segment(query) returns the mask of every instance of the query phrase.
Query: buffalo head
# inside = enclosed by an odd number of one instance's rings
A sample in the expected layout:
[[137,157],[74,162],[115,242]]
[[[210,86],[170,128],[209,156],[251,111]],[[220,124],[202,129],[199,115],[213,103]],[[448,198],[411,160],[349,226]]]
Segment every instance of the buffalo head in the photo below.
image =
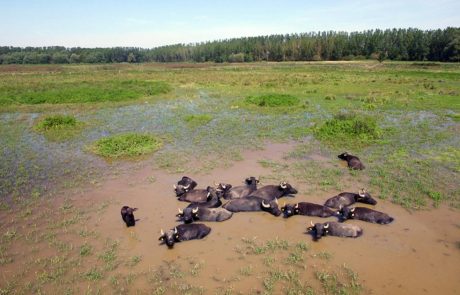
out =
[[283,213],[285,218],[287,218],[299,213],[299,205],[297,204],[294,205],[290,204],[284,204],[284,205],[281,209],[281,210]]
[[346,161],[349,155],[347,152],[345,152],[339,155],[338,154],[338,158]]
[[179,212],[176,216],[178,217],[180,221],[182,221],[187,224],[197,220],[199,220],[198,215],[199,207],[194,207],[196,208],[186,208],[183,210],[179,209],[178,208]]
[[288,183],[285,181],[284,181],[280,183],[279,188],[279,189],[283,191],[283,195],[296,194],[297,194],[298,191],[294,188]]
[[371,197],[371,195],[363,188],[361,189],[360,189],[356,199],[357,202],[366,203],[366,204],[375,205],[377,204],[377,201]]
[[326,236],[328,234],[329,230],[329,223],[315,223],[314,225],[312,221],[310,222],[311,226],[307,228],[307,232],[311,234],[312,234],[314,240],[318,240],[321,239],[322,236]]
[[354,213],[355,209],[354,207],[350,207],[344,206],[346,207],[341,207],[339,212],[340,216],[340,218],[339,216],[340,221],[344,221],[348,219],[352,219],[354,217]]
[[275,197],[275,200],[269,202],[264,200],[262,200],[261,205],[262,210],[270,213],[275,216],[279,216],[281,213],[281,212],[278,206],[278,201]]
[[176,227],[175,229],[170,230],[167,232],[166,233],[161,229],[159,240],[163,242],[161,243],[164,244],[164,243],[170,248],[172,248],[176,242],[179,242],[179,235]]

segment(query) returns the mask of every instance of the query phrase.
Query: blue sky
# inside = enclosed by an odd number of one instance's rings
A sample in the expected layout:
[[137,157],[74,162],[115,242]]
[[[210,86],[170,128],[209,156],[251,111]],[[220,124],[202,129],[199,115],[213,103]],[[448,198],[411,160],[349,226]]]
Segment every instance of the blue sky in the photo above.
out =
[[327,30],[346,31],[353,31],[380,28],[406,28],[435,29],[450,26],[460,27],[460,0],[417,1],[413,0],[371,1],[367,0],[297,1],[248,0],[218,1],[202,1],[168,0],[158,1],[136,0],[129,1],[109,0],[76,1],[54,0],[18,0],[10,1],[0,0],[0,46],[42,46],[59,45],[69,47],[97,47],[130,46],[149,48],[162,45],[195,42],[245,36],[252,36],[283,33],[296,33]]

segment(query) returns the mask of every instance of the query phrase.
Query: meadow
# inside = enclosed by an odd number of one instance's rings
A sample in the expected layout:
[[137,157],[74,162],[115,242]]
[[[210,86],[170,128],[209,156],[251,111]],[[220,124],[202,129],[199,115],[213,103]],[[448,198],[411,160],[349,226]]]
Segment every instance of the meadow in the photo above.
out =
[[[164,294],[176,293],[201,294],[276,293],[295,294],[358,294],[378,287],[360,283],[359,274],[367,270],[346,266],[338,249],[313,246],[308,239],[293,238],[285,233],[273,238],[268,232],[259,234],[235,231],[227,241],[225,261],[235,261],[235,266],[218,278],[213,278],[213,251],[200,257],[198,250],[187,260],[185,249],[176,260],[162,248],[158,255],[148,253],[158,245],[139,246],[147,241],[140,232],[125,230],[119,223],[119,207],[127,201],[149,204],[148,189],[156,196],[155,202],[167,209],[160,217],[147,219],[155,229],[162,223],[171,224],[177,205],[172,195],[171,185],[183,175],[209,180],[221,181],[225,170],[233,171],[230,179],[241,181],[250,172],[259,173],[264,185],[286,179],[300,188],[302,195],[317,200],[341,191],[365,187],[386,206],[403,214],[424,214],[419,212],[445,210],[457,217],[460,206],[460,64],[364,61],[360,62],[320,62],[221,64],[172,64],[50,65],[0,65],[0,214],[5,222],[1,225],[0,266],[6,275],[0,278],[0,294],[52,293],[57,290],[64,294],[135,293]],[[340,165],[336,156],[345,151],[358,155],[367,167],[362,171],[351,171]],[[248,153],[262,154],[272,145],[284,146],[271,157],[255,156],[254,163],[235,168],[249,160]],[[459,244],[457,240],[450,248],[458,259]],[[129,194],[130,189],[139,190],[139,200]],[[128,196],[112,190],[108,182],[113,184]],[[133,242],[137,247],[132,254],[126,251]],[[261,218],[260,222],[272,225],[275,221]],[[117,237],[121,229],[128,237]],[[245,217],[237,221],[244,226]],[[460,225],[451,230],[457,233]]]

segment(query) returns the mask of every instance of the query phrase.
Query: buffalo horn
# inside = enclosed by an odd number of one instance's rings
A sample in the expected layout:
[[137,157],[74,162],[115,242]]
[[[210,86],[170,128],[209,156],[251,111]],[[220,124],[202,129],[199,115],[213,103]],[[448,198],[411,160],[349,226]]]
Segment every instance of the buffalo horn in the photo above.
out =
[[261,203],[264,208],[270,208],[270,204],[265,204],[265,200],[263,200],[262,203]]
[[163,237],[164,233],[163,228],[162,230],[161,228],[160,233]]
[[327,229],[329,227],[329,223],[328,222],[325,226],[324,224],[324,228]]
[[190,186],[190,183],[188,186],[184,186],[184,189],[188,190]]
[[182,211],[179,207],[178,210],[178,212],[181,214],[183,214],[183,209]]
[[287,184],[286,186],[287,183],[284,181],[280,183],[280,187],[283,189],[287,188]]
[[173,187],[175,189],[178,187],[174,184]]
[[278,206],[279,205],[278,200],[279,199],[275,198],[275,202]]
[[350,209],[350,212],[354,212],[356,208],[355,209],[354,207]]
[[177,227],[175,227],[174,230],[174,234],[177,234]]
[[193,209],[192,210],[193,215],[194,214],[198,212],[198,207],[197,207]]
[[298,209],[299,205],[298,203],[297,203],[294,208],[297,209]]
[[283,201],[283,207],[287,206],[286,205],[285,201],[284,203]]
[[211,194],[209,191],[206,197],[206,199],[207,197],[208,199]]
[[310,221],[311,226],[314,227],[314,225],[312,221]]

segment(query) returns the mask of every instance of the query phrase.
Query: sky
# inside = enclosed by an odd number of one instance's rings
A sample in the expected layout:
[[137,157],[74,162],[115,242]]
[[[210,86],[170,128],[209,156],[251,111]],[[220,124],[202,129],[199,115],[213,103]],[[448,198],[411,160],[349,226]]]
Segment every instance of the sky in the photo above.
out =
[[150,48],[165,45],[181,43],[189,43],[238,37],[334,30],[335,31],[359,31],[371,29],[402,28],[436,29],[450,27],[460,27],[460,0],[407,0],[392,0],[386,1],[355,0],[305,1],[297,0],[275,1],[269,0],[195,1],[175,0],[131,0],[126,1],[112,0],[13,0],[0,0],[0,46],[54,46],[79,47],[112,47],[117,46]]

